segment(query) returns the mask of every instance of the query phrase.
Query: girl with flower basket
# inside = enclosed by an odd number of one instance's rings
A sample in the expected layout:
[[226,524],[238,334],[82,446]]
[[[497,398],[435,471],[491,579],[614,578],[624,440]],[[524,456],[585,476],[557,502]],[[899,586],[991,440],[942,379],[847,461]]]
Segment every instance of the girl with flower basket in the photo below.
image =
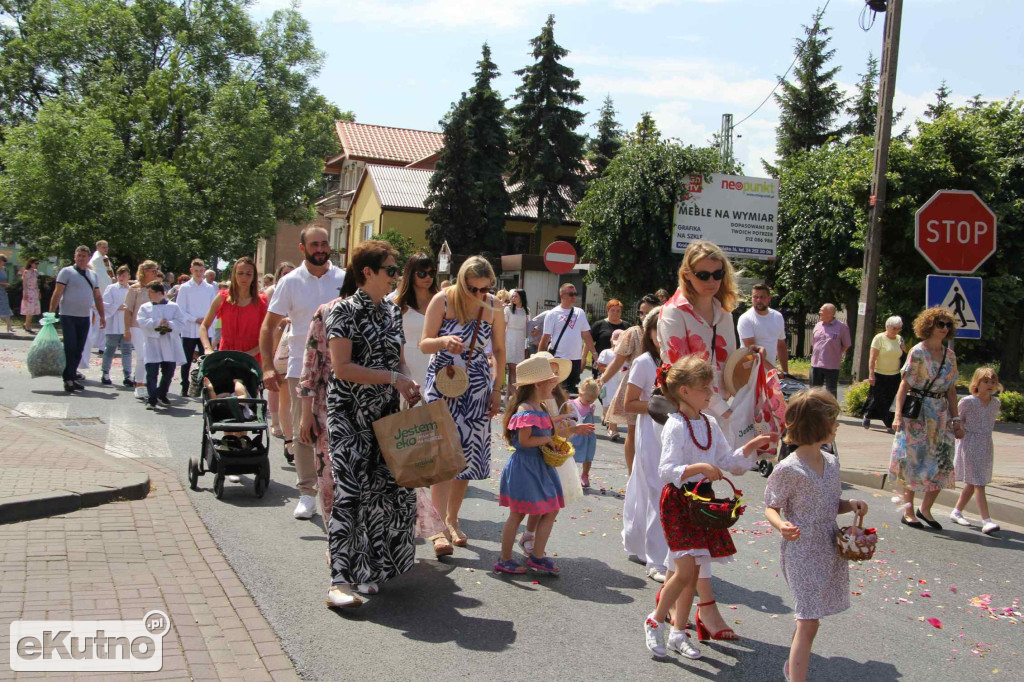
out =
[[[669,415],[663,430],[661,456],[658,472],[664,484],[660,502],[661,520],[674,570],[665,582],[656,610],[647,617],[644,628],[647,647],[656,656],[667,656],[665,636],[670,608],[675,610],[667,646],[688,658],[700,658],[701,654],[684,630],[697,588],[698,576],[708,570],[712,561],[727,561],[736,551],[728,530],[742,512],[741,491],[735,490],[732,500],[715,500],[710,482],[723,478],[722,469],[739,476],[750,470],[756,450],[777,440],[777,434],[770,433],[757,436],[733,451],[715,418],[703,414],[712,400],[714,372],[709,361],[691,354],[678,360],[668,369],[659,369],[659,381],[665,396],[677,411]],[[695,619],[699,640],[710,636],[698,613]]]
[[[840,408],[835,398],[824,388],[813,388],[791,397],[785,413],[787,443],[797,446],[791,455],[777,465],[768,480],[764,497],[767,519],[782,537],[781,565],[787,582],[794,594],[797,626],[784,672],[785,679],[802,682],[807,678],[811,648],[821,618],[849,609],[849,579],[847,558],[843,555],[845,542],[837,544],[837,515],[853,511],[859,518],[867,514],[868,504],[859,500],[842,500],[838,459],[821,448],[833,440]],[[878,539],[873,528],[862,531],[846,529],[847,533]]]

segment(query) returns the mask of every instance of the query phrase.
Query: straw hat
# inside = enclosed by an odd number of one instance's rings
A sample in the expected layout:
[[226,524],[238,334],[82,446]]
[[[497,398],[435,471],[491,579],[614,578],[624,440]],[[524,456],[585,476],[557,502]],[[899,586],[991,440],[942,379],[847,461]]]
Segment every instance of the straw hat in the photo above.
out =
[[736,395],[740,389],[748,383],[753,373],[753,363],[745,366],[747,359],[752,361],[755,354],[751,349],[743,347],[736,350],[729,356],[725,364],[722,377],[724,388],[732,395]]
[[552,362],[557,363],[558,367],[558,377],[559,383],[564,382],[570,375],[572,368],[572,364],[570,360],[561,358],[556,358],[546,351],[541,351],[532,354],[531,358],[538,357],[546,359],[549,363]]
[[557,378],[552,371],[548,359],[534,355],[516,365],[516,375],[517,381],[515,386],[519,387],[538,383]]

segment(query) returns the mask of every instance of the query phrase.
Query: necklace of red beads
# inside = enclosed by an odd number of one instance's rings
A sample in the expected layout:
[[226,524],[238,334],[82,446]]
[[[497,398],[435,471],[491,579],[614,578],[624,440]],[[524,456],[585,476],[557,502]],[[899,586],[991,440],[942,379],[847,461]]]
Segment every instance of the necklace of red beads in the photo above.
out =
[[706,451],[710,449],[712,442],[712,435],[710,423],[706,415],[702,412],[698,413],[705,423],[706,429],[707,444],[702,444],[697,440],[692,423],[694,421],[687,417],[684,413],[680,412],[686,421],[692,442],[702,451]]

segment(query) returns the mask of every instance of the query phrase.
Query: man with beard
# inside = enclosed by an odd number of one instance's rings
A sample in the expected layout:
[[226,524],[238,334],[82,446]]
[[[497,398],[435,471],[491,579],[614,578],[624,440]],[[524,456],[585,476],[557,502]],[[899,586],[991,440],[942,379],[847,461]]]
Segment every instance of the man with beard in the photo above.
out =
[[770,308],[771,294],[769,286],[763,282],[753,286],[751,297],[753,307],[740,316],[737,327],[742,346],[757,346],[765,348],[765,359],[773,365],[781,368],[783,372],[788,373],[788,348],[786,342],[785,322],[782,314],[778,311]]
[[[320,227],[306,227],[300,234],[300,250],[304,257],[303,262],[278,282],[260,331],[260,351],[265,386],[270,390],[289,390],[292,397],[293,424],[297,427],[300,422],[302,401],[297,398],[297,390],[302,368],[307,335],[312,318],[318,308],[339,296],[345,273],[329,261],[330,248],[328,231]],[[285,456],[294,459],[300,498],[293,515],[298,519],[309,519],[316,509],[316,470],[312,447],[295,439],[293,443],[285,440]],[[292,330],[288,343],[289,354],[286,377],[280,377],[274,368],[274,331],[286,316],[290,319]]]

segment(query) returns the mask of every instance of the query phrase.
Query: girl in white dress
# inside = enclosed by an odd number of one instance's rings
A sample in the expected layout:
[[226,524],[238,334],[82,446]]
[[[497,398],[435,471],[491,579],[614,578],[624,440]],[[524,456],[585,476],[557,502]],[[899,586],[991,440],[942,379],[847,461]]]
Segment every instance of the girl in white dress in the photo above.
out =
[[954,463],[956,480],[966,484],[950,517],[952,522],[969,527],[970,523],[961,513],[974,494],[983,520],[982,533],[989,534],[1000,530],[999,526],[990,519],[985,488],[992,481],[994,446],[992,436],[996,419],[1000,411],[1000,400],[994,394],[1003,389],[995,371],[988,367],[980,367],[974,373],[970,386],[971,395],[960,399],[958,411],[965,437],[957,440]]
[[430,256],[424,253],[417,253],[407,260],[400,285],[393,297],[393,302],[401,308],[403,317],[403,329],[405,337],[404,354],[409,376],[421,386],[425,385],[427,369],[431,356],[420,351],[418,344],[422,334],[425,312],[428,304],[438,289],[436,282],[436,268]]
[[511,291],[509,304],[503,309],[506,322],[505,342],[506,354],[506,361],[509,377],[507,385],[510,389],[516,380],[516,364],[525,359],[525,354],[527,327],[529,320],[526,293],[522,288]]

